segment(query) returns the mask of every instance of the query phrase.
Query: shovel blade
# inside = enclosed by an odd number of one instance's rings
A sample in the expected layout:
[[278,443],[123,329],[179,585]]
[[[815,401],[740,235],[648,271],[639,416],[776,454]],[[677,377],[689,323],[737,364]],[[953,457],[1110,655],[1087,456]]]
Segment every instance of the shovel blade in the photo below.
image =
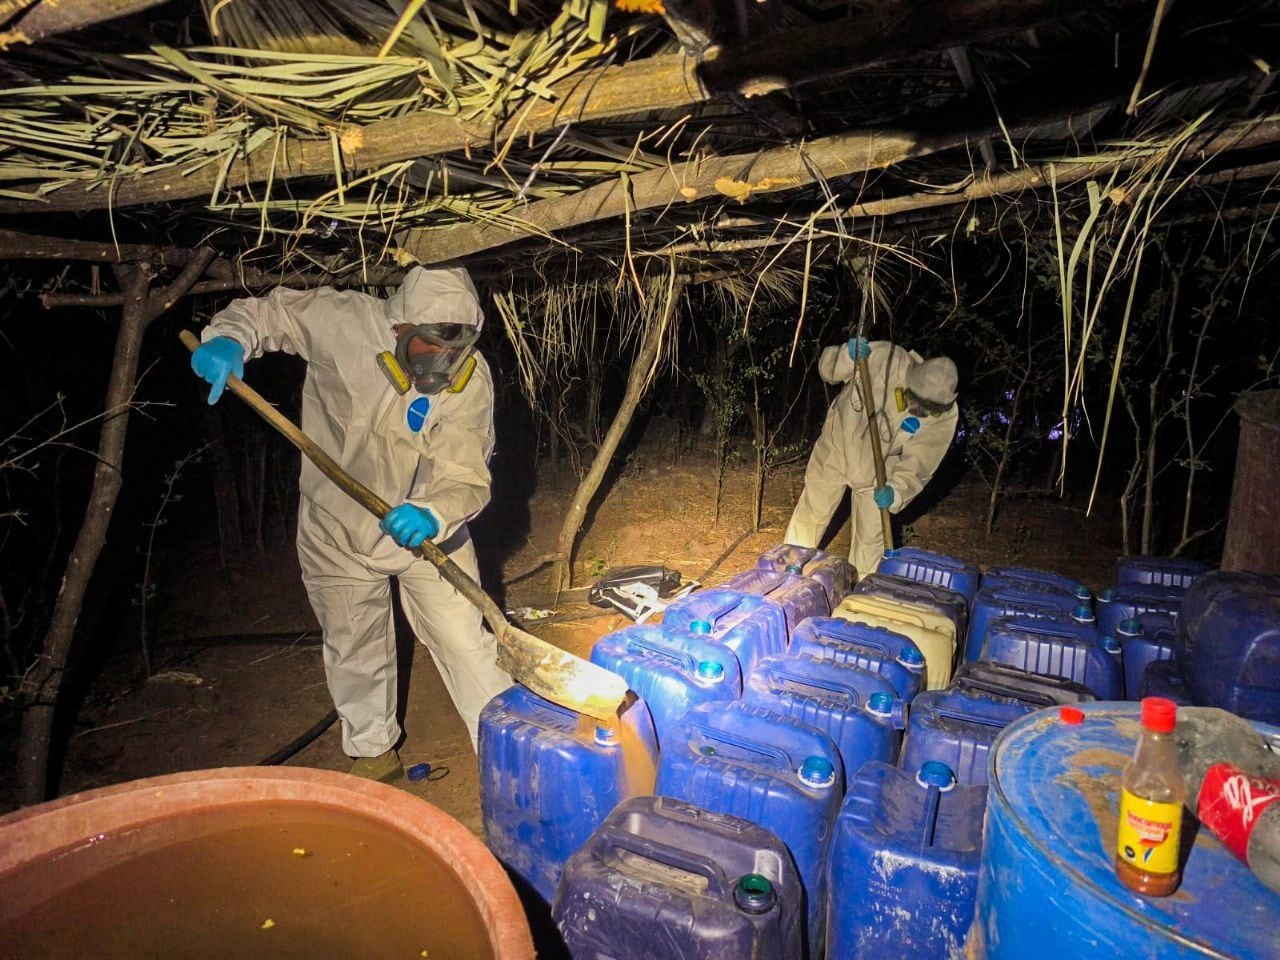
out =
[[499,662],[514,679],[545,699],[571,710],[607,723],[616,721],[628,694],[626,682],[616,674],[565,651],[524,631],[511,627],[499,643]]

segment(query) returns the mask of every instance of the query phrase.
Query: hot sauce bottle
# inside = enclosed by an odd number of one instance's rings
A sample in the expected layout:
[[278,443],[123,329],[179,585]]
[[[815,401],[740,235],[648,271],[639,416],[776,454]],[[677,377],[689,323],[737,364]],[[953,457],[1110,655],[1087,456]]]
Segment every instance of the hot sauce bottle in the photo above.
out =
[[1186,788],[1180,772],[1173,735],[1176,721],[1176,704],[1167,698],[1147,697],[1141,703],[1142,732],[1132,760],[1123,772],[1115,866],[1119,880],[1140,895],[1155,897],[1169,896],[1178,888],[1181,878],[1179,853],[1181,829]]

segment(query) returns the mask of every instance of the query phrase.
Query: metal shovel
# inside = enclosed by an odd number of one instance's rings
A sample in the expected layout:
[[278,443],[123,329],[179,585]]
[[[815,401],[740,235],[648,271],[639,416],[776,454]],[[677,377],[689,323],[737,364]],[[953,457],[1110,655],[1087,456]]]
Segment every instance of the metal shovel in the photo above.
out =
[[[572,710],[606,722],[615,721],[628,693],[626,682],[616,674],[566,652],[512,625],[492,598],[430,540],[412,551],[438,568],[443,578],[479,609],[499,643],[498,663],[517,681],[544,698]],[[392,507],[344,470],[331,457],[253,389],[233,375],[227,380],[227,387],[281,433],[338,487],[380,520]],[[179,334],[184,345],[193,352],[201,343],[189,330]]]

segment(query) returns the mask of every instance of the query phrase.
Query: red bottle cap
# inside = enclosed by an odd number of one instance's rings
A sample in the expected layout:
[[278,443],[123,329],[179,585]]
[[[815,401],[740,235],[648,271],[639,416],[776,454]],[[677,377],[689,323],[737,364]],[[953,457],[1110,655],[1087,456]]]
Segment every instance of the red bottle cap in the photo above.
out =
[[1060,719],[1065,723],[1069,725],[1077,725],[1082,723],[1084,719],[1083,711],[1076,707],[1072,706],[1062,706],[1060,709]]
[[1176,705],[1172,700],[1161,697],[1147,697],[1141,701],[1141,718],[1143,726],[1147,729],[1159,733],[1170,733],[1174,731],[1176,722]]

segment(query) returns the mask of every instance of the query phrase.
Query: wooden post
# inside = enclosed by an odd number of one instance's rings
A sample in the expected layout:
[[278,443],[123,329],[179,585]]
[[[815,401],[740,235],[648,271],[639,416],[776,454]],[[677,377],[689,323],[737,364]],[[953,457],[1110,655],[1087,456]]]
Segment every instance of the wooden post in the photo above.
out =
[[105,403],[105,411],[93,479],[84,521],[69,558],[40,656],[24,678],[20,688],[24,709],[21,725],[18,765],[20,799],[25,803],[41,802],[49,795],[49,763],[57,701],[82,604],[97,561],[103,547],[123,479],[122,466],[129,414],[135,390],[142,339],[149,325],[194,283],[215,255],[210,249],[199,252],[168,287],[150,293],[150,267],[136,264],[113,265],[123,294],[122,315]]
[[662,311],[646,332],[633,361],[621,405],[596,453],[588,473],[580,482],[559,533],[557,558],[553,570],[553,583],[556,594],[572,586],[573,559],[576,541],[588,508],[599,488],[612,459],[632,420],[634,414],[654,373],[664,337],[677,316],[677,307],[684,283],[676,277],[673,267]]

